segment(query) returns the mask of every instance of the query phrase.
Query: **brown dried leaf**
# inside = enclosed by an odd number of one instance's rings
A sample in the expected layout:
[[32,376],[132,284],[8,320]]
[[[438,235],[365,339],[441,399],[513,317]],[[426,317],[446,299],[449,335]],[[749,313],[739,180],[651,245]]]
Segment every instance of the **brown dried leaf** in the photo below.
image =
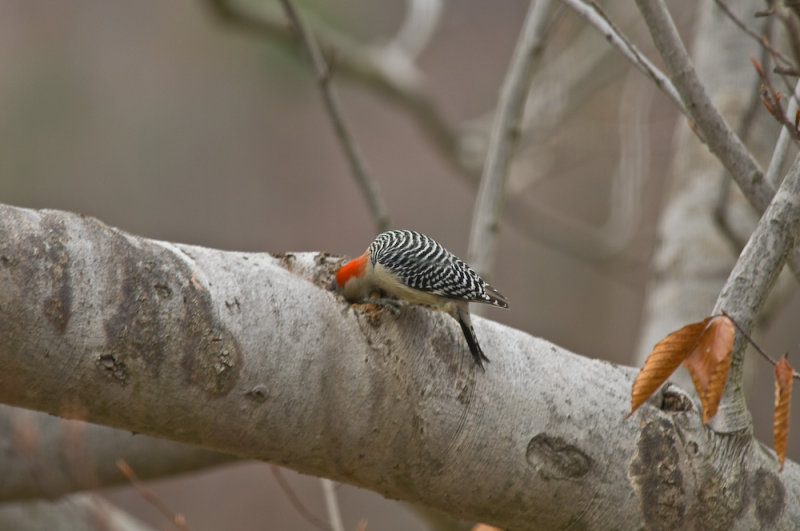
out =
[[655,345],[634,381],[631,394],[631,411],[626,417],[630,417],[669,377],[687,357],[701,337],[706,327],[712,318],[710,317],[700,322],[687,325],[669,334]]
[[791,396],[791,391],[794,371],[784,356],[777,363],[775,367],[775,408],[773,424],[774,448],[780,464],[780,470],[783,471],[789,432],[789,419]]
[[720,316],[712,319],[703,331],[699,340],[684,363],[689,371],[696,389],[701,400],[703,411],[703,423],[707,422],[716,414],[721,396],[724,389],[731,361],[735,330],[734,325],[728,317]]

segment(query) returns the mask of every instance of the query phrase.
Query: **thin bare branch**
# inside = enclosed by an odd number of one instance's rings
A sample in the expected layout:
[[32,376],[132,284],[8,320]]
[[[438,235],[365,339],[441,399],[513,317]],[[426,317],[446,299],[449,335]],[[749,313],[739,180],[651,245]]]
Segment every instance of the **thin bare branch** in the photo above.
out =
[[[745,329],[740,326],[738,322],[723,309],[721,313],[730,319],[737,330],[742,334],[749,344],[753,346],[758,353],[768,362],[773,366],[777,366],[777,360],[774,359],[763,350],[752,338]],[[800,373],[793,371],[793,379],[800,379]]]
[[[731,222],[729,209],[731,197],[730,193],[732,180],[728,171],[723,169],[720,174],[718,195],[713,212],[713,218],[718,228],[731,244],[737,256],[745,244],[749,234],[741,235],[737,233]],[[763,105],[760,93],[760,81],[756,80],[755,85],[750,93],[750,98],[744,110],[736,132],[738,137],[745,141],[752,130],[756,118]],[[767,19],[764,24],[764,35],[768,34],[771,27],[771,19]],[[768,60],[768,51],[762,47],[761,59],[762,63]]]
[[[624,84],[622,99],[625,103],[619,107],[619,152],[617,168],[611,175],[608,216],[601,225],[584,223],[544,203],[536,204],[537,223],[545,226],[550,234],[542,236],[539,241],[569,252],[587,260],[599,260],[608,259],[622,252],[634,236],[640,215],[641,195],[649,164],[649,152],[647,115],[653,92],[642,88],[643,78],[637,74],[628,76]],[[518,209],[512,204],[509,209],[509,218],[517,220]],[[526,212],[528,220],[534,213]]]
[[332,531],[345,531],[342,519],[338,499],[335,490],[336,487],[334,482],[326,478],[320,478],[320,480],[323,492],[328,518]]
[[762,47],[768,51],[771,56],[779,66],[790,68],[797,66],[787,57],[777,49],[773,47],[767,38],[763,35],[751,29],[730,10],[726,3],[721,0],[715,0],[715,2],[731,21],[735,24],[746,34],[758,42]]
[[399,29],[394,37],[383,49],[392,50],[403,56],[404,60],[413,61],[427,46],[440,19],[444,5],[442,0],[406,0],[406,8],[405,17]]
[[287,16],[298,33],[309,56],[319,83],[324,102],[338,139],[347,158],[356,181],[368,205],[378,232],[382,232],[389,227],[389,218],[388,211],[379,191],[378,185],[369,172],[354,138],[347,125],[337,96],[332,85],[331,72],[314,37],[303,21],[291,0],[280,0],[283,6]]
[[143,484],[129,465],[124,460],[120,459],[115,463],[119,469],[136,489],[142,497],[157,509],[178,529],[182,531],[190,531],[186,523],[184,515],[173,511],[150,489]]
[[[800,140],[800,133],[794,119],[791,119],[783,107],[781,93],[774,88],[770,79],[759,62],[754,58],[750,58],[762,83],[760,91],[760,98],[762,103],[767,110],[792,136],[795,141]],[[796,99],[794,93],[790,93],[790,102]]]
[[690,110],[690,118],[694,123],[695,129],[700,132],[711,150],[728,169],[755,208],[759,211],[765,210],[775,191],[763,182],[763,172],[756,161],[725,121],[710,100],[703,85],[700,81],[687,51],[663,0],[637,0],[637,4],[649,28],[653,40],[682,99]]
[[[691,113],[695,128],[709,148],[730,173],[752,206],[760,213],[766,211],[774,194],[774,188],[765,180],[763,171],[755,159],[725,121],[712,103],[699,79],[684,45],[663,0],[635,0],[648,26],[655,45],[663,59],[672,80]],[[794,248],[788,262],[795,277],[800,279],[800,249]]]
[[[789,80],[788,76],[798,76],[798,65],[777,49],[770,43],[770,36],[765,33],[759,33],[752,29],[732,11],[726,3],[721,0],[715,0],[717,5],[736,26],[757,42],[776,65],[771,71],[780,76],[786,88],[787,92],[791,92],[794,84]],[[796,57],[800,43],[797,33],[800,29],[796,16],[786,9],[779,8],[777,12],[779,18],[786,27],[787,35],[790,45],[794,50]],[[796,99],[796,94],[792,93],[792,99]],[[763,65],[768,63],[762,59]],[[761,76],[765,77],[764,73],[760,72]],[[782,119],[778,118],[782,123]]]
[[281,489],[287,497],[294,508],[309,524],[323,531],[331,531],[331,527],[322,520],[309,511],[294,491],[292,487],[286,479],[278,465],[270,464],[270,469],[278,484]]
[[[337,75],[345,76],[363,84],[405,110],[447,160],[462,171],[475,172],[474,168],[466,166],[462,162],[457,133],[444,117],[435,103],[425,89],[425,76],[411,60],[400,60],[395,52],[390,58],[384,49],[361,44],[323,24],[316,23],[312,27],[322,50],[335,50]],[[286,23],[282,13],[267,9],[244,9],[234,0],[206,0],[213,13],[222,21],[293,51],[296,47],[295,36]]]
[[662,72],[648,59],[637,48],[622,32],[618,30],[604,11],[594,2],[589,2],[582,0],[560,0],[581,16],[605,36],[609,43],[613,46],[632,62],[635,67],[654,81],[657,87],[665,93],[675,104],[685,116],[690,116],[678,92],[668,77]]
[[503,206],[505,187],[513,151],[520,133],[519,127],[533,74],[538,66],[543,49],[547,25],[554,2],[550,0],[535,0],[531,4],[517,43],[502,88],[490,135],[489,146],[474,210],[468,252],[470,263],[481,276],[490,279],[492,266],[498,243],[499,223]]
[[790,47],[794,56],[795,65],[783,73],[797,76],[797,62],[800,61],[800,20],[798,10],[796,4],[792,5],[788,2],[782,2],[774,0],[767,0],[770,8],[768,15],[776,15],[783,24],[785,29],[786,36],[789,42]]
[[[788,153],[791,139],[791,133],[787,127],[782,128],[777,141],[765,175],[766,181],[776,188],[779,184],[781,173],[781,169]],[[798,115],[798,107],[797,98],[792,97],[790,100],[787,111],[788,116]],[[800,91],[800,79],[795,87],[794,92]]]

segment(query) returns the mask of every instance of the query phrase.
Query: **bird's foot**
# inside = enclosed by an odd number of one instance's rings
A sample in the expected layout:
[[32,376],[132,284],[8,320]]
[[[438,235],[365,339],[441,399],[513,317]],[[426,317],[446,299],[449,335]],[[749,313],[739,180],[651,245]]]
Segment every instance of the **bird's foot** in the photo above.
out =
[[366,303],[370,303],[385,309],[389,310],[394,316],[398,316],[401,312],[402,308],[406,306],[405,302],[398,299],[391,298],[385,297],[381,297],[377,298],[370,298],[363,301]]

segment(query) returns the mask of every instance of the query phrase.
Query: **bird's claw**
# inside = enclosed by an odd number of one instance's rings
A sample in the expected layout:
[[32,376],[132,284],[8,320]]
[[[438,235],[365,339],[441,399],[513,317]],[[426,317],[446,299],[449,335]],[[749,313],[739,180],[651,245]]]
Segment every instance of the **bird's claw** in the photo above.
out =
[[389,310],[394,316],[398,316],[401,312],[402,308],[405,304],[404,302],[397,299],[383,297],[379,298],[371,298],[365,301],[385,309]]

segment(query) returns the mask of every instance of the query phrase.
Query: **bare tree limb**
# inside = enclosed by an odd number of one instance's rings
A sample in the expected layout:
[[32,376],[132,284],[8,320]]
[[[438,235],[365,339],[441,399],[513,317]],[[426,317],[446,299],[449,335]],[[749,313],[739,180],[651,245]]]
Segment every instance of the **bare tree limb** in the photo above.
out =
[[485,349],[495,352],[490,371],[477,373],[457,327],[444,315],[409,306],[397,316],[368,305],[349,305],[324,288],[341,261],[322,253],[270,255],[219,251],[134,237],[89,218],[55,211],[38,211],[0,206],[0,402],[137,431],[288,466],[296,470],[370,488],[387,496],[424,504],[452,515],[508,527],[646,527],[662,523],[700,527],[712,502],[716,517],[749,528],[789,528],[800,519],[800,467],[788,461],[781,475],[773,456],[747,434],[719,435],[707,430],[690,398],[673,387],[666,388],[624,423],[634,370],[570,354],[554,345],[484,319],[473,320]]
[[683,101],[669,78],[665,75],[644,55],[638,49],[622,32],[617,29],[603,10],[594,2],[583,0],[560,0],[567,5],[604,35],[609,43],[619,51],[640,71],[652,79],[656,86],[670,98],[685,116],[689,116]]
[[399,55],[403,61],[416,59],[429,43],[434,31],[440,20],[444,5],[442,0],[406,0],[406,8],[405,17],[396,34],[384,48],[388,55]]
[[[619,107],[619,147],[618,166],[611,176],[608,216],[602,224],[587,224],[567,216],[546,204],[536,204],[536,213],[530,212],[523,213],[534,227],[525,227],[533,233],[546,233],[541,236],[540,241],[548,242],[555,238],[559,240],[553,244],[562,249],[568,249],[572,254],[588,260],[604,260],[619,254],[630,243],[638,228],[641,211],[642,189],[646,180],[649,163],[649,153],[647,113],[652,99],[652,92],[642,86],[647,81],[636,73],[630,73],[624,83],[622,100],[627,102]],[[521,214],[518,207],[512,203],[509,207],[509,216],[515,220]]]
[[[729,313],[743,329],[749,332],[761,309],[791,250],[795,248],[800,237],[800,157],[798,157],[741,253],[715,305],[714,313],[720,313],[723,309]],[[713,429],[722,432],[732,432],[749,429],[753,424],[745,403],[743,370],[746,341],[742,335],[737,337],[727,382],[717,415],[711,421]]]
[[[600,42],[597,32],[587,25],[580,29],[580,34],[558,53],[558,60],[542,63],[533,81],[525,108],[520,137],[510,169],[506,191],[507,203],[504,207],[504,219],[529,238],[576,257],[591,261],[607,259],[619,250],[620,239],[608,233],[598,234],[595,229],[540,202],[532,203],[521,199],[520,192],[551,174],[549,165],[544,163],[540,154],[549,151],[567,121],[594,95],[624,75],[625,62],[616,60],[615,51]],[[490,113],[469,123],[462,137],[464,157],[471,161],[484,161],[488,148],[488,134],[494,113]],[[469,183],[476,186],[479,176],[470,176]],[[469,162],[469,167],[480,162]]]
[[332,531],[344,531],[344,527],[341,516],[338,499],[335,490],[335,483],[327,478],[321,478],[321,481],[328,519]]
[[762,212],[766,209],[775,191],[763,179],[763,171],[744,145],[730,128],[709,99],[701,82],[696,73],[678,32],[662,0],[637,0],[637,4],[648,26],[655,45],[664,61],[671,78],[687,107],[696,129],[700,131],[709,148],[729,171],[757,211]]
[[145,479],[174,475],[231,462],[236,457],[186,445],[76,420],[66,420],[39,412],[0,405],[0,452],[4,457],[0,462],[0,501],[40,498],[54,499],[73,492],[128,483],[127,479],[121,474],[115,464],[116,459],[123,458]]
[[[767,169],[765,177],[766,181],[772,186],[776,187],[780,184],[781,172],[782,167],[785,161],[791,144],[792,136],[787,127],[782,127]],[[796,97],[792,97],[789,102],[787,112],[788,117],[797,115],[798,110],[798,103]],[[800,79],[794,89],[795,93],[800,91]]]
[[[710,314],[738,255],[732,248],[730,241],[720,232],[712,214],[719,197],[719,175],[724,170],[687,125],[679,121],[675,127],[664,208],[661,214],[644,304],[643,314],[636,351],[637,364],[641,364],[656,343],[670,332]],[[738,126],[743,121],[748,104],[752,101],[753,73],[747,58],[759,50],[750,39],[743,39],[738,29],[720,14],[712,1],[696,5],[691,52],[698,72],[703,73],[706,89],[715,105],[725,113],[725,119]],[[757,223],[755,213],[742,194],[733,189],[728,196],[727,216],[728,226],[742,236],[741,249]],[[686,369],[679,369],[670,380],[691,390],[693,383]],[[733,63],[719,61],[719,49],[725,49],[727,55],[744,59]],[[774,126],[771,116],[760,112],[758,127]],[[748,0],[739,0],[735,9],[744,10],[751,5]],[[769,150],[768,141],[756,144],[764,149],[762,155]]]
[[[765,180],[763,171],[752,155],[730,128],[709,99],[665,5],[663,0],[637,0],[637,4],[649,28],[655,44],[664,61],[671,78],[690,112],[695,127],[701,134],[709,148],[729,172],[753,207],[760,213],[765,211],[774,194],[774,188]],[[800,279],[800,249],[794,249],[789,259],[789,265],[795,277]]]
[[716,5],[723,11],[728,18],[742,30],[742,32],[749,36],[758,42],[770,55],[774,59],[776,64],[783,68],[793,68],[796,66],[792,61],[773,46],[766,37],[751,29],[738,17],[734,14],[725,2],[721,0],[715,0]]
[[[433,143],[471,186],[479,182],[478,167],[484,159],[487,151],[483,129],[487,129],[482,120],[477,125],[459,133],[446,121],[425,89],[425,76],[407,55],[417,49],[409,50],[394,44],[396,39],[385,45],[376,45],[356,43],[325,25],[311,24],[323,51],[336,55],[336,74],[362,83],[407,111]],[[539,125],[544,121],[561,123],[560,113],[553,113],[553,109],[564,108],[563,93],[568,92],[579,100],[586,94],[593,94],[609,79],[618,78],[618,67],[604,59],[611,55],[606,47],[599,47],[593,42],[590,52],[599,52],[590,56],[585,47],[587,39],[580,39],[577,48],[573,46],[564,51],[560,62],[569,67],[552,64],[554,72],[551,76],[542,74],[541,78],[556,76],[558,85],[543,98],[541,93],[526,105],[524,130],[532,121]],[[594,234],[587,234],[584,226],[569,219],[541,214],[511,197],[509,206],[511,222],[529,237],[574,255],[594,260],[606,258],[615,249],[607,249],[605,241],[597,241]],[[283,18],[266,9],[255,11],[240,6],[235,0],[206,0],[217,16],[241,30],[269,39],[273,44],[293,49],[295,41]],[[577,107],[572,99],[569,108]],[[563,222],[563,227],[553,225]]]
[[347,125],[337,96],[332,85],[331,72],[312,34],[303,21],[291,0],[280,0],[283,6],[287,16],[296,30],[309,56],[321,90],[322,98],[340,144],[348,160],[354,177],[368,205],[378,232],[384,232],[389,227],[389,218],[388,211],[379,191],[377,183],[367,169],[366,165],[354,138]]
[[[457,167],[464,169],[460,156],[458,136],[442,114],[425,89],[424,76],[411,60],[398,61],[396,53],[392,52],[390,57],[380,49],[359,44],[327,27],[315,24],[313,28],[322,49],[336,52],[336,74],[346,76],[366,85],[407,111],[437,148]],[[243,8],[234,0],[206,0],[207,4],[219,19],[256,36],[269,39],[276,44],[294,50],[296,42],[283,16],[268,9],[256,11]],[[402,64],[402,68],[397,68],[398,64]]]
[[[719,181],[719,191],[713,212],[715,222],[718,228],[731,244],[737,255],[740,253],[750,233],[741,234],[737,232],[730,216],[731,192],[732,179],[727,170],[723,169],[720,174]],[[749,99],[742,112],[736,132],[737,136],[745,143],[753,129],[760,111],[763,107],[760,91],[760,80],[755,79],[755,85],[750,93]],[[766,63],[769,59],[768,50],[761,48],[761,63]],[[769,34],[772,26],[770,18],[764,22],[764,35]],[[736,16],[729,10],[729,16]],[[775,187],[775,183],[770,183]]]
[[40,531],[44,529],[51,531],[156,531],[152,528],[96,495],[86,494],[76,494],[55,502],[45,501],[29,501],[0,505],[0,528],[17,531]]
[[478,274],[485,278],[490,278],[498,243],[499,226],[508,174],[513,152],[520,133],[520,125],[533,75],[536,70],[543,51],[547,27],[554,2],[550,0],[536,0],[531,3],[511,60],[502,88],[490,135],[489,145],[474,210],[468,249],[469,262]]

